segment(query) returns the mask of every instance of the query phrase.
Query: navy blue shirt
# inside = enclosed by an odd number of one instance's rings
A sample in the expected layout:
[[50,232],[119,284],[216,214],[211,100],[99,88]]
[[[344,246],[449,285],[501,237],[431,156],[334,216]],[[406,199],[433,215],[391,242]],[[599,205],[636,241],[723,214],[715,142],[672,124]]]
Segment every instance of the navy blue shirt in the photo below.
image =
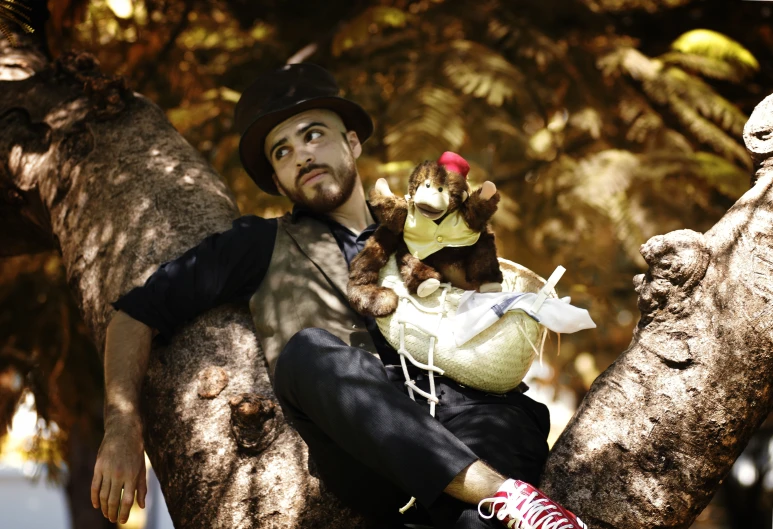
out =
[[[178,328],[198,315],[223,303],[248,301],[263,280],[270,264],[278,227],[277,219],[267,219],[253,215],[245,215],[233,221],[231,229],[210,235],[176,259],[163,263],[147,280],[143,286],[136,287],[110,304],[115,308],[159,331],[159,338],[166,344]],[[366,241],[376,229],[376,224],[369,226],[358,235],[326,215],[317,214],[301,206],[295,206],[292,213],[293,221],[305,215],[327,224],[348,264],[364,247]],[[399,364],[398,355],[380,333],[374,319],[365,317],[365,323],[384,364]]]

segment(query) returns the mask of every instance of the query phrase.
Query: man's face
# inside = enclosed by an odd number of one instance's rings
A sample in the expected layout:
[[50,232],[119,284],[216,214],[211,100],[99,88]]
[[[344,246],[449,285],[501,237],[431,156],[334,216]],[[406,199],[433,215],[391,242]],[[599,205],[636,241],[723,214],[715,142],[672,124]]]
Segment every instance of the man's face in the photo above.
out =
[[355,131],[346,132],[342,119],[334,112],[324,109],[314,109],[292,116],[272,129],[265,140],[264,151],[275,172],[273,179],[281,193],[295,203],[304,205],[319,213],[326,213],[336,209],[350,198],[358,177],[355,160],[361,154],[361,147]]

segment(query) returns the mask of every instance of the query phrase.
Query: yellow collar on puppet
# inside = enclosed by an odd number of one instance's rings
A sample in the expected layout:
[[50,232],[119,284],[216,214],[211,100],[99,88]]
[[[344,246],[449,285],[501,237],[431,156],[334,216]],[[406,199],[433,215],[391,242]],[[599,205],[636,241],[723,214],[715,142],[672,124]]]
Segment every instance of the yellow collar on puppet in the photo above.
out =
[[466,223],[458,210],[449,214],[438,224],[416,212],[414,203],[410,202],[403,235],[409,251],[416,258],[423,259],[445,247],[459,247],[470,246],[476,243],[480,236],[480,232],[473,231]]

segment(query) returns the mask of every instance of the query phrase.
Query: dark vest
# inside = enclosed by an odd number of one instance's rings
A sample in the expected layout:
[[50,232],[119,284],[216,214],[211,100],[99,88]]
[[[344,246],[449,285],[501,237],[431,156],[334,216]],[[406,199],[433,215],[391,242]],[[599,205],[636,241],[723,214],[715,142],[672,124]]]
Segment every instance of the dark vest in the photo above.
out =
[[326,225],[305,215],[292,223],[290,213],[278,219],[276,240],[269,268],[259,288],[248,301],[258,338],[265,353],[270,375],[273,379],[274,367],[279,354],[292,336],[305,328],[318,327],[328,331],[350,345],[364,349],[376,355],[376,349],[363,320],[349,305],[346,294],[348,278],[348,265],[333,235]]

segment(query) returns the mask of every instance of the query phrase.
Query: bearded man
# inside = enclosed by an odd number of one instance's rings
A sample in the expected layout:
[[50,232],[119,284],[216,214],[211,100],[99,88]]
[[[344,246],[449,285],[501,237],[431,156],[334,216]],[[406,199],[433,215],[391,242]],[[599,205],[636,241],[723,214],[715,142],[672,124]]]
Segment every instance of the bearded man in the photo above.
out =
[[[135,497],[143,508],[146,490],[139,397],[153,336],[166,341],[188,320],[224,302],[248,302],[278,401],[288,422],[299,432],[324,483],[351,508],[381,520],[385,527],[403,527],[407,522],[459,528],[509,527],[579,529],[586,525],[534,488],[548,453],[549,414],[546,407],[523,394],[522,388],[505,395],[490,395],[460,385],[442,376],[435,380],[440,401],[432,418],[426,404],[412,401],[404,387],[398,354],[383,339],[373,319],[363,319],[348,304],[346,291],[349,264],[376,228],[355,163],[373,129],[371,118],[358,104],[338,96],[339,89],[331,74],[316,65],[289,65],[256,80],[243,94],[236,108],[236,123],[242,133],[240,155],[245,169],[263,191],[288,197],[294,205],[292,213],[271,220],[248,214],[235,220],[231,229],[208,237],[176,259],[163,264],[142,286],[133,289],[112,304],[117,311],[108,326],[105,351],[106,427],[92,482],[92,503],[112,521],[126,521]],[[397,511],[413,495],[420,506],[405,517]],[[420,372],[412,373],[418,385],[428,385]]]

